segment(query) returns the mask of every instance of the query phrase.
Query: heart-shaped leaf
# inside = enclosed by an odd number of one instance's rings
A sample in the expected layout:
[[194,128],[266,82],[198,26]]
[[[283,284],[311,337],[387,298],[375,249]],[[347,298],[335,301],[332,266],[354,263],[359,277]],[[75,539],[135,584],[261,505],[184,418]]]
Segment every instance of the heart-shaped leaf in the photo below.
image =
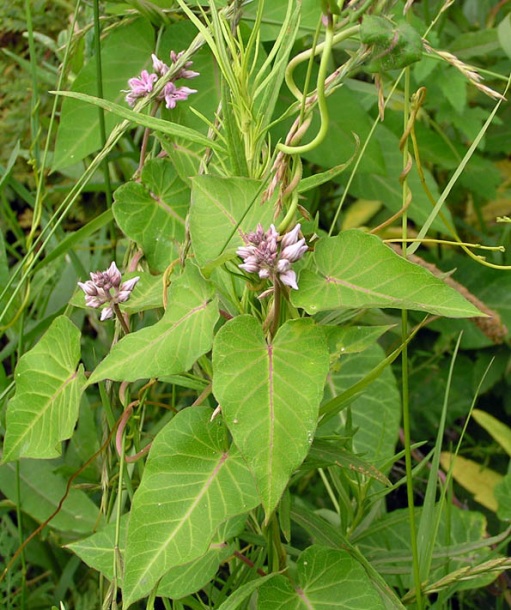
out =
[[328,347],[322,330],[309,319],[290,321],[282,326],[271,343],[266,342],[261,325],[252,316],[241,316],[229,321],[218,333],[213,346],[214,393],[222,408],[223,415],[236,444],[247,461],[256,479],[262,502],[268,518],[277,505],[292,473],[304,460],[312,442],[317,422],[318,410],[329,365]]
[[284,608],[318,610],[338,608],[344,610],[385,610],[386,607],[362,566],[345,550],[327,548],[315,545],[306,549],[300,556],[297,562],[297,582],[295,587],[288,578],[281,575],[259,588],[257,610],[280,610]]
[[156,159],[148,162],[144,167],[141,178],[143,183],[129,182],[116,189],[113,209],[114,217],[122,231],[139,245],[143,251],[152,270],[163,272],[174,258],[178,257],[181,244],[185,236],[185,221],[190,199],[190,190],[178,176],[175,169],[167,159]]

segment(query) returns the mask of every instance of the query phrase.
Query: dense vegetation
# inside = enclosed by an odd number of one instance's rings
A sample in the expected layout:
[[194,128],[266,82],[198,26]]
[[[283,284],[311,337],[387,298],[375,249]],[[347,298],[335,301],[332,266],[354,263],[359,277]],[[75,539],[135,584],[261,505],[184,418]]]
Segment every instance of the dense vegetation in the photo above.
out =
[[505,0],[280,0],[249,2],[150,0],[53,2],[25,0],[0,7],[3,30],[0,178],[0,429],[2,452],[0,467],[0,607],[8,609],[64,608],[281,609],[503,608],[511,606],[508,582],[511,505],[511,412],[509,330],[511,326],[511,107],[507,101],[511,75],[511,3]]

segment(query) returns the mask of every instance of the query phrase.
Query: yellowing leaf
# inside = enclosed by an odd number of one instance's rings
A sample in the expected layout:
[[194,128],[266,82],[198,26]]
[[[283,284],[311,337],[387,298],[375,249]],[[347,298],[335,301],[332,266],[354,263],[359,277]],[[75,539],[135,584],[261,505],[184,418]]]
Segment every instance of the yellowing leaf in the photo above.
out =
[[505,451],[511,458],[511,428],[507,426],[489,414],[484,411],[478,410],[477,409],[472,411],[472,416],[476,422],[488,432],[492,437]]
[[440,459],[441,466],[448,471],[454,458],[453,475],[454,479],[463,487],[474,495],[475,500],[493,512],[497,512],[498,504],[494,494],[495,485],[503,479],[502,475],[471,460],[459,456],[455,456],[449,452],[442,452]]
[[382,202],[377,200],[359,199],[351,205],[344,216],[342,227],[343,230],[354,228],[359,228],[366,225],[369,220],[382,208]]

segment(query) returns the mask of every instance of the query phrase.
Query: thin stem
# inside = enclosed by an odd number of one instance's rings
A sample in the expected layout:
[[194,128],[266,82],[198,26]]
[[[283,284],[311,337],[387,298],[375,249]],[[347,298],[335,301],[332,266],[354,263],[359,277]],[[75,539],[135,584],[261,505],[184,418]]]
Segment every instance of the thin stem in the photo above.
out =
[[130,330],[128,325],[125,319],[123,314],[120,309],[118,304],[114,302],[113,307],[113,308],[117,318],[119,321],[123,330],[126,334],[130,334]]
[[[413,574],[416,597],[417,610],[422,610],[423,602],[421,586],[419,558],[415,517],[412,453],[411,444],[411,423],[409,403],[409,391],[408,346],[406,342],[408,331],[408,317],[407,310],[403,309],[401,330],[403,346],[402,351],[402,378],[401,382],[403,422],[405,449],[406,483],[410,528],[410,536],[413,564]],[[407,181],[407,177],[409,170],[409,161],[408,138],[403,141],[403,170],[402,193],[402,206],[404,210],[402,221],[403,257],[407,258],[407,209],[411,195]],[[406,133],[408,126],[410,111],[410,72],[409,68],[405,70],[404,89],[404,132]]]
[[[104,99],[103,86],[102,61],[101,54],[101,32],[99,16],[99,0],[94,0],[93,5],[94,37],[95,58],[96,72],[97,94],[98,98]],[[101,163],[105,182],[105,193],[108,209],[112,204],[112,192],[109,171],[108,160],[106,156]],[[99,129],[101,145],[103,148],[107,141],[105,121],[104,109],[98,106],[99,120]]]

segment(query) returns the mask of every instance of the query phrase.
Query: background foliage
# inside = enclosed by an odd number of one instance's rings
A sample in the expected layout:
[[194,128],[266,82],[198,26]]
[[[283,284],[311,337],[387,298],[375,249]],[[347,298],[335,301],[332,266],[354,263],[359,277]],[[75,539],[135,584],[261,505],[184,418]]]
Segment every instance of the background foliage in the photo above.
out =
[[[507,101],[511,53],[511,5],[490,0],[358,1],[191,2],[168,0],[78,3],[27,2],[2,7],[2,51],[0,269],[0,369],[2,460],[0,464],[0,553],[6,560],[0,579],[0,606],[7,608],[329,608],[503,608],[511,605],[507,577],[509,544],[511,427],[509,334],[511,322],[509,238],[511,110]],[[298,290],[282,282],[282,269],[265,276],[241,269],[239,252],[259,224],[266,233],[272,223],[287,240],[297,222],[309,251],[293,263]],[[167,81],[189,60],[199,75],[189,83],[197,92],[171,110],[158,103],[158,87],[131,109],[125,100],[128,80],[151,68],[151,53],[171,65]],[[124,281],[139,277],[129,300],[115,304],[115,320],[102,321],[76,285],[116,261]],[[169,59],[171,51],[186,53],[176,67]]]

